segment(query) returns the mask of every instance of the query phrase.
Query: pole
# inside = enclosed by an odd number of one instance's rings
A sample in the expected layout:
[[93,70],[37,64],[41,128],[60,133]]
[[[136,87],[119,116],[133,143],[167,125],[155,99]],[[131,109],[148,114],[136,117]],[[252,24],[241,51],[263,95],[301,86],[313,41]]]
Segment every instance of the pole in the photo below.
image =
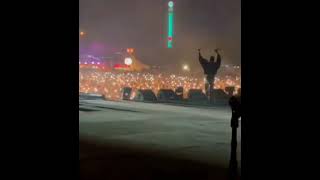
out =
[[236,180],[238,177],[238,171],[237,152],[237,129],[239,125],[239,119],[241,116],[241,98],[239,97],[232,96],[229,101],[229,105],[230,105],[232,110],[231,125],[232,130],[231,149],[231,153],[229,165],[229,176],[230,180]]
[[173,33],[174,17],[173,8],[174,4],[173,1],[170,1],[168,4],[168,30],[167,45],[168,48],[172,48],[173,40]]

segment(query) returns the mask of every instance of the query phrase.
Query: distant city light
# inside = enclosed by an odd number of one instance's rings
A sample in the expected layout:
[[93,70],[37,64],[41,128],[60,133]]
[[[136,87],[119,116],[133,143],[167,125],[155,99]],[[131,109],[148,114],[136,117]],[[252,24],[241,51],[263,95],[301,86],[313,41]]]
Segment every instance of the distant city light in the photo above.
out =
[[123,62],[127,65],[131,65],[132,63],[132,58],[128,57],[124,59],[126,60]]
[[127,48],[127,53],[131,54],[135,51],[134,50],[133,48]]

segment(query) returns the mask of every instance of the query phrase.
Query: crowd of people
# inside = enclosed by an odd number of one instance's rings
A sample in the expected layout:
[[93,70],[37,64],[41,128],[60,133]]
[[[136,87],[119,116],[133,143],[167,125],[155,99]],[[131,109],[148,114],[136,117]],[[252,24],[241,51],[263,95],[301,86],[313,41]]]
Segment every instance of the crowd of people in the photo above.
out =
[[[121,99],[121,91],[123,87],[131,87],[133,90],[132,98],[134,96],[135,90],[140,89],[152,89],[155,94],[161,89],[170,89],[174,90],[178,87],[183,87],[185,96],[190,89],[202,89],[204,93],[205,84],[205,80],[204,76],[197,77],[189,75],[163,74],[165,73],[136,72],[104,72],[94,71],[80,70],[79,75],[79,91],[85,93],[92,93],[101,94],[110,99]],[[215,78],[214,89],[223,89],[228,86],[235,86],[236,89],[240,88],[240,77],[236,75],[225,75],[219,76],[219,75]]]

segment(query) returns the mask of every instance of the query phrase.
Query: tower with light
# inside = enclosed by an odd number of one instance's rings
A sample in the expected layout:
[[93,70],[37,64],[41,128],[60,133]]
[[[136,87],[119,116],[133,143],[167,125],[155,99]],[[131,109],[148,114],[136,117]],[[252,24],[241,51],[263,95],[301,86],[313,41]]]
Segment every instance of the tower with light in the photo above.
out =
[[173,33],[174,17],[174,13],[173,11],[174,5],[173,1],[169,1],[168,6],[168,31],[167,44],[167,48],[172,48],[173,44]]

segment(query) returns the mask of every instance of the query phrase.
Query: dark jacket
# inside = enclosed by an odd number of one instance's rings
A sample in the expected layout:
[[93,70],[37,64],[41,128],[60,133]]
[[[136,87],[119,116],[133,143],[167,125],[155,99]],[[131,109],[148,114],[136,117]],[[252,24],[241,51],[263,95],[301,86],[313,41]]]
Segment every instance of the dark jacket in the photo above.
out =
[[209,61],[203,58],[199,52],[199,61],[203,69],[205,74],[210,75],[216,75],[218,69],[220,68],[221,64],[221,57],[218,53],[217,57],[217,61]]

